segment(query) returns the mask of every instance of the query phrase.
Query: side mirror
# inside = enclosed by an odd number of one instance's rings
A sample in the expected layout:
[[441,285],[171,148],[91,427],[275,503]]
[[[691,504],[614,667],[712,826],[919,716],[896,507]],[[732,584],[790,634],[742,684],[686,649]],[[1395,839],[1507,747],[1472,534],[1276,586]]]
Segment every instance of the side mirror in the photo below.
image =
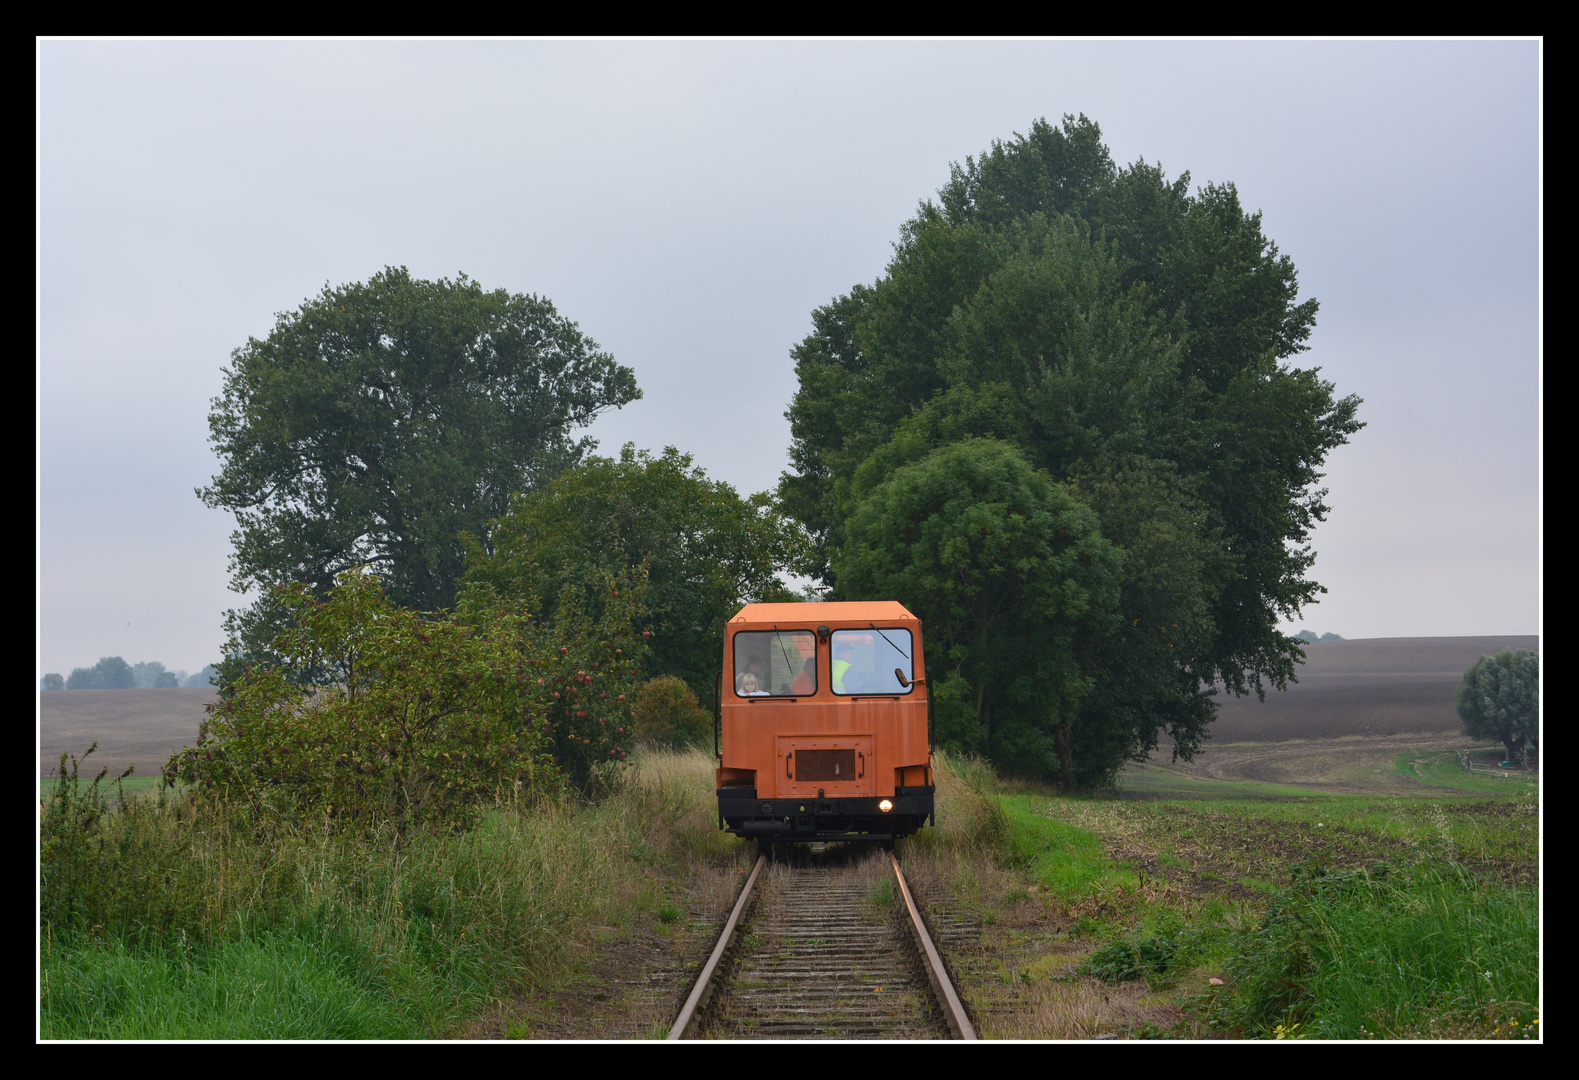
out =
[[911,685],[910,681],[906,676],[901,668],[896,667],[893,672],[903,688]]

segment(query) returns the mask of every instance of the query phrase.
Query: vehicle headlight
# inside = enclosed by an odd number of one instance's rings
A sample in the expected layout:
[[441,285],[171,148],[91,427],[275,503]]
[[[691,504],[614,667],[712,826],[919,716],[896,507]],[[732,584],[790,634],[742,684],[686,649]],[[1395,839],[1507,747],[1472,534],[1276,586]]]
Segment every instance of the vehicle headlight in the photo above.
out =
[[887,799],[882,799],[879,804],[879,809],[885,813],[891,811],[893,807],[893,803]]

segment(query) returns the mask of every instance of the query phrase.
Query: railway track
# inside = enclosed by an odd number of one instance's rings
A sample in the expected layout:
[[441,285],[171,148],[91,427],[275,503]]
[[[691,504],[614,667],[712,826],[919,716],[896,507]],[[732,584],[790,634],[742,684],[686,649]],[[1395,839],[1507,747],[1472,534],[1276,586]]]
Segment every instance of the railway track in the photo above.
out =
[[976,1036],[927,931],[898,863],[891,854],[860,859],[843,852],[815,854],[801,865],[758,857],[717,942],[668,1038],[837,1038],[972,1039]]

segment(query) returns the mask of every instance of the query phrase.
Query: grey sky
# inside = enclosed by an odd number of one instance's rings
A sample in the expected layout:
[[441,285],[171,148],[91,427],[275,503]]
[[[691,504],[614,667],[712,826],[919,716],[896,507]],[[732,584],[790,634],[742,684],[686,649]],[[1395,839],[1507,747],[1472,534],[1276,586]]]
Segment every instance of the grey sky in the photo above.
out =
[[1364,400],[1365,431],[1329,460],[1332,519],[1318,531],[1316,576],[1331,592],[1300,624],[1350,637],[1539,632],[1540,48],[1536,42],[1314,43],[246,43],[44,42],[38,46],[39,670],[67,672],[111,653],[194,670],[219,656],[231,522],[192,495],[215,471],[205,420],[229,352],[325,285],[361,280],[390,263],[428,278],[466,273],[488,287],[542,294],[635,372],[646,398],[592,428],[604,448],[677,446],[746,493],[771,487],[787,462],[790,347],[809,331],[812,308],[882,273],[900,223],[947,179],[949,165],[1046,117],[1083,112],[1099,123],[1117,161],[1145,158],[1201,181],[1232,181],[1322,305],[1307,364]]

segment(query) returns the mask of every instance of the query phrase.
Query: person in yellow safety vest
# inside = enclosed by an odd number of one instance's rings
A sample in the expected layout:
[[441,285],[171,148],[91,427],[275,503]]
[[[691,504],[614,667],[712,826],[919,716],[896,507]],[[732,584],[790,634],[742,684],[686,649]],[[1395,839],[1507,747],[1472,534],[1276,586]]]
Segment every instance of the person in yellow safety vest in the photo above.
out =
[[840,694],[847,693],[843,678],[852,665],[854,653],[853,649],[848,643],[840,643],[835,650],[835,658],[832,664],[832,677],[834,692]]

